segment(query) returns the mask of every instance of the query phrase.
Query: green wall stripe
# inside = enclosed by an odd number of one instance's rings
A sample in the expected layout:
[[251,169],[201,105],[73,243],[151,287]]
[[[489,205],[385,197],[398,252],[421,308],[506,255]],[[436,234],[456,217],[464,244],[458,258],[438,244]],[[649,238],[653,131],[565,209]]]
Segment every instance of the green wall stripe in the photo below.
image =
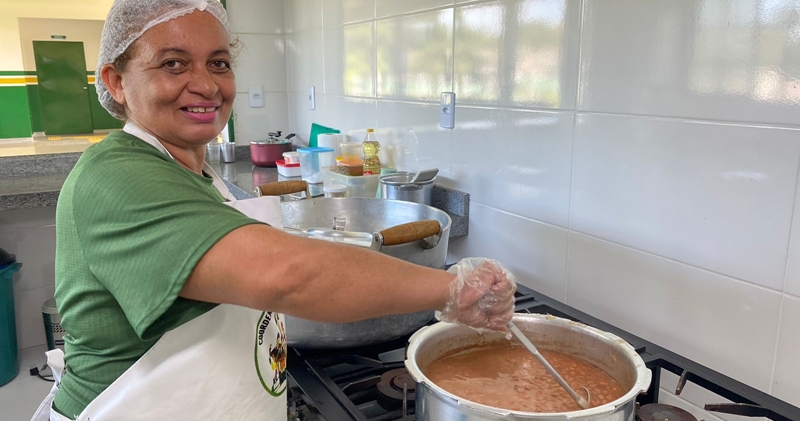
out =
[[4,110],[0,115],[0,138],[14,138],[29,137],[32,135],[29,114],[27,87],[23,86],[13,86],[0,89],[0,110]]
[[34,84],[30,85],[27,85],[27,89],[29,108],[29,114],[31,126],[33,132],[43,132],[44,128],[41,115],[41,105],[39,99],[39,88],[38,84]]

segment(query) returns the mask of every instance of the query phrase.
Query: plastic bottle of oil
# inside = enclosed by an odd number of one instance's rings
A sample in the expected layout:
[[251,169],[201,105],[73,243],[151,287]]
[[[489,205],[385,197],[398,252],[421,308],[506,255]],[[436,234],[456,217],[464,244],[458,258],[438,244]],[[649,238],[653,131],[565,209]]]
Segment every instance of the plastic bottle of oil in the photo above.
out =
[[362,144],[362,148],[364,156],[363,167],[363,175],[378,175],[381,171],[381,163],[378,154],[380,150],[380,143],[378,142],[373,129],[368,129],[367,134]]

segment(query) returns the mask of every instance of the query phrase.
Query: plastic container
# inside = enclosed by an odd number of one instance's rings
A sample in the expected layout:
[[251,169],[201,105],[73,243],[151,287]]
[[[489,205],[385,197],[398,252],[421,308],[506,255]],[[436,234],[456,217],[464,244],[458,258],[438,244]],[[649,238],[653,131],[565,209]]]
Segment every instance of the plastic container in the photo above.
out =
[[323,177],[324,185],[327,186],[338,184],[347,186],[347,197],[366,197],[375,198],[378,188],[380,175],[364,176],[350,176],[333,172],[328,168],[323,168]]
[[16,327],[13,285],[13,275],[18,272],[22,265],[15,260],[15,256],[0,249],[0,387],[13,379],[19,373],[19,366],[16,331]]
[[50,299],[45,302],[42,307],[42,313],[48,350],[52,350],[58,348],[64,351],[64,340],[65,332],[60,323],[61,322],[61,318],[58,312],[55,299]]
[[350,142],[340,143],[341,157],[341,163],[346,165],[355,166],[359,166],[363,165],[362,156],[362,146],[360,143]]
[[302,177],[301,167],[299,163],[293,164],[289,164],[284,161],[286,160],[277,160],[276,165],[278,173],[283,176],[288,178],[297,177]]
[[291,151],[293,152],[284,152],[283,155],[283,161],[287,164],[295,164],[299,165],[300,164],[299,159],[299,153],[297,152]]
[[331,148],[314,147],[316,148],[302,148],[298,149],[300,161],[301,176],[303,180],[311,184],[318,184],[323,182],[322,168],[331,166],[335,163],[334,150]]
[[347,197],[348,186],[339,184],[331,184],[323,188],[325,198],[342,197]]

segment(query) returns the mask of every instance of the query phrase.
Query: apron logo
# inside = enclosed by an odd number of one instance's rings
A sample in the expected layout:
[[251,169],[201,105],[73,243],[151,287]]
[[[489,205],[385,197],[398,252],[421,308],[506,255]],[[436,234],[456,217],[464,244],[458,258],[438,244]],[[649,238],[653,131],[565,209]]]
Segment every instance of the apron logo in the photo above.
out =
[[287,351],[285,327],[280,315],[276,313],[262,313],[256,328],[256,335],[254,356],[256,372],[263,387],[271,396],[279,396],[285,392],[287,378],[286,373]]

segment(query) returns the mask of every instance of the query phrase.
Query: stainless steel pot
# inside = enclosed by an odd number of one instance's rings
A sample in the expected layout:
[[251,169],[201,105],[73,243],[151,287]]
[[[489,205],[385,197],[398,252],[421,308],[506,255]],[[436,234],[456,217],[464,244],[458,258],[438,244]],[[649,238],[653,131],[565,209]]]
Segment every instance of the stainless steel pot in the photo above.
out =
[[413,182],[411,181],[416,174],[404,172],[397,173],[381,176],[379,179],[381,191],[381,197],[388,199],[408,201],[427,205],[431,205],[432,201],[432,192],[433,184],[436,179],[435,177],[429,180],[420,182]]
[[636,351],[624,340],[612,334],[572,321],[547,315],[527,314],[516,314],[513,321],[539,349],[558,351],[580,359],[602,369],[622,385],[627,392],[617,400],[594,408],[562,413],[537,413],[514,411],[484,405],[453,395],[438,386],[425,376],[424,371],[431,362],[458,351],[506,341],[501,333],[481,334],[467,327],[446,323],[440,323],[420,329],[410,338],[405,365],[416,382],[416,418],[421,421],[459,420],[463,421],[514,420],[599,420],[632,421],[634,417],[636,396],[649,388],[652,374]]
[[[451,220],[445,212],[429,206],[406,202],[369,198],[319,198],[305,200],[284,202],[282,206],[284,226],[301,230],[316,227],[333,227],[334,217],[346,217],[345,230],[372,233],[410,222],[429,220],[437,220],[441,226],[440,237],[435,245],[428,241],[415,241],[408,243],[381,247],[380,252],[413,263],[433,268],[444,268],[447,252]],[[377,318],[353,323],[322,323],[286,316],[287,341],[289,345],[304,348],[336,348],[360,346],[383,342],[408,334],[429,322],[433,316],[432,310],[409,314]],[[308,264],[315,264],[311,257]]]

